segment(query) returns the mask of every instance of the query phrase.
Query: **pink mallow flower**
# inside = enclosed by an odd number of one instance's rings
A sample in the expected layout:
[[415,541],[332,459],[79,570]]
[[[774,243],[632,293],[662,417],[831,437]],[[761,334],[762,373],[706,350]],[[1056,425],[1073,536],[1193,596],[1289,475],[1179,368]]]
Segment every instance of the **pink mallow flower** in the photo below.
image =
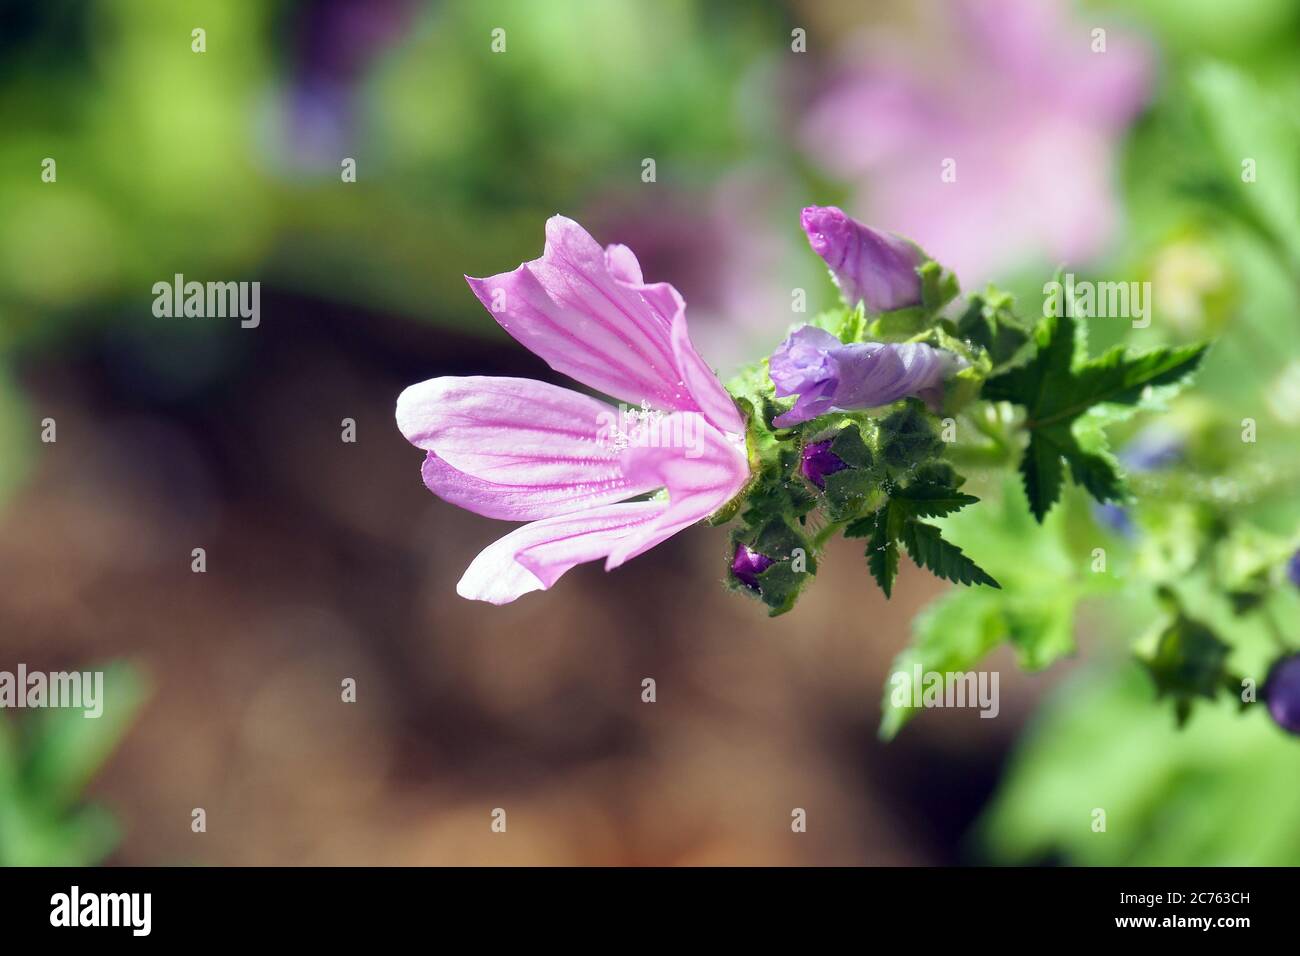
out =
[[576,564],[603,558],[609,571],[717,511],[742,490],[749,477],[743,418],[731,397],[693,347],[687,331],[684,300],[670,284],[644,282],[637,259],[625,245],[603,248],[576,222],[557,215],[547,221],[544,255],[511,271],[482,279],[466,277],[473,291],[507,332],[558,371],[593,389],[635,406],[631,414],[576,391],[528,379],[478,376],[437,378],[406,388],[397,401],[398,428],[411,443],[428,452],[422,471],[426,485],[442,499],[487,517],[528,522],[487,547],[472,562],[456,587],[460,596],[504,605],[533,590],[546,589]]

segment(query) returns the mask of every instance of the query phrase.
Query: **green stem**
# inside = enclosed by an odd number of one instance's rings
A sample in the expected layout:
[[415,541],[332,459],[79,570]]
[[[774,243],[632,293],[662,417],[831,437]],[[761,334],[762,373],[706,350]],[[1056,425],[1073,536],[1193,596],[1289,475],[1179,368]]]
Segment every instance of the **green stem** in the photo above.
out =
[[843,520],[829,523],[814,535],[813,544],[815,549],[820,552],[826,543],[839,531],[849,523],[849,520]]
[[1292,649],[1273,613],[1271,608],[1266,604],[1260,610],[1270,635],[1274,642],[1282,652],[1287,654],[1291,653]]

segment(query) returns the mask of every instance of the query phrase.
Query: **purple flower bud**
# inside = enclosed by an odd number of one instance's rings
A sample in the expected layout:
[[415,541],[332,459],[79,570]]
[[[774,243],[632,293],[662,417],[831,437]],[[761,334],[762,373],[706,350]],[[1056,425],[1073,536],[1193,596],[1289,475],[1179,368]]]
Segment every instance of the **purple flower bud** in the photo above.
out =
[[835,335],[808,324],[790,334],[769,359],[769,373],[779,397],[800,396],[792,409],[773,420],[776,427],[787,428],[831,411],[859,410],[888,404],[908,396],[919,396],[934,407],[941,398],[944,379],[965,364],[957,355],[919,343],[890,344],[874,343],[843,344]]
[[1297,550],[1290,558],[1287,565],[1287,575],[1291,583],[1298,588],[1300,588],[1300,550]]
[[847,467],[846,463],[831,451],[832,439],[806,444],[802,450],[801,472],[806,478],[819,488],[824,488],[826,477]]
[[868,312],[879,313],[921,304],[921,281],[916,269],[927,257],[916,245],[900,237],[873,230],[851,218],[838,208],[810,206],[802,211],[801,222],[813,250],[826,261],[846,303],[852,308],[862,301]]
[[734,577],[746,587],[754,591],[760,591],[758,576],[775,562],[772,558],[755,551],[743,544],[738,544],[732,561],[731,570]]
[[1274,721],[1282,728],[1293,734],[1300,735],[1300,654],[1293,654],[1277,660],[1271,668],[1263,689],[1263,698]]

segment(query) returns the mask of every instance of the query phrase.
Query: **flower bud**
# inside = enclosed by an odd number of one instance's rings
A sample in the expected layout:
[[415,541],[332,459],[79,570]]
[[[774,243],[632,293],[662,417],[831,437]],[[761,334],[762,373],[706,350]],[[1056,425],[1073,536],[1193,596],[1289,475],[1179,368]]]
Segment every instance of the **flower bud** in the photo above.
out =
[[801,471],[803,476],[819,488],[824,488],[826,477],[849,466],[831,450],[832,440],[828,439],[823,441],[815,442],[804,445],[801,455]]
[[760,590],[758,576],[773,564],[774,560],[766,555],[753,550],[744,544],[737,544],[731,567],[731,573],[742,585],[756,592]]
[[827,263],[847,305],[852,309],[861,300],[869,313],[879,313],[921,304],[921,281],[916,269],[927,257],[915,244],[894,235],[873,230],[851,218],[838,208],[812,206],[802,210],[801,223],[813,250]]
[[829,332],[808,324],[791,333],[769,358],[769,372],[778,397],[800,396],[792,409],[772,421],[779,428],[788,428],[832,411],[860,410],[886,405],[908,396],[918,396],[935,406],[941,397],[945,378],[965,363],[955,354],[920,343],[886,344],[876,342],[845,344]]

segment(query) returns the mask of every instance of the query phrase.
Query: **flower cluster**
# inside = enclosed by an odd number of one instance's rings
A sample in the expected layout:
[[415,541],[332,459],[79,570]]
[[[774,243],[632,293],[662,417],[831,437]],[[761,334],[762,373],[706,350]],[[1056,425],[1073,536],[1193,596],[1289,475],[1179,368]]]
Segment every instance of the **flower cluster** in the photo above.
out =
[[[1107,451],[1103,425],[1128,417],[1156,387],[1168,391],[1186,380],[1205,354],[1203,344],[1087,357],[1083,330],[1068,310],[1027,323],[1015,314],[1010,298],[992,289],[959,303],[955,278],[905,239],[872,230],[834,207],[809,207],[801,220],[811,248],[828,265],[843,302],[789,331],[773,352],[724,385],[690,342],[684,300],[670,284],[646,282],[633,251],[617,244],[603,248],[575,222],[558,216],[547,222],[544,254],[509,272],[467,282],[501,327],[555,370],[631,409],[551,384],[521,378],[440,377],[407,388],[398,399],[397,422],[406,439],[426,452],[423,480],[438,497],[484,516],[523,523],[481,551],[456,588],[463,597],[501,604],[550,586],[569,568],[598,559],[611,571],[694,523],[731,524],[725,578],[732,589],[761,601],[772,615],[787,612],[816,575],[827,542],[837,535],[864,540],[867,571],[889,597],[905,551],[915,564],[955,583],[996,591],[1003,584],[948,538],[948,518],[979,502],[957,468],[1015,468],[1028,512],[1041,524],[1062,500],[1068,477],[1094,498],[1099,521],[1135,538],[1122,462],[1138,477],[1153,477],[1182,454],[1182,440],[1166,429],[1142,432],[1118,459]],[[1138,652],[1160,693],[1171,696],[1182,720],[1197,697],[1209,697],[1240,679],[1230,671],[1228,647],[1208,625],[1186,613],[1172,588],[1160,585],[1168,620]],[[1026,610],[1032,594],[974,608],[986,631],[1007,628],[1040,666],[1064,648],[1050,616]],[[1279,726],[1300,729],[1300,665],[1293,656],[1277,661],[1262,691]],[[1230,596],[1241,614],[1258,607],[1281,573],[1300,581],[1300,557],[1246,567]],[[1023,561],[996,568],[1019,579]],[[958,443],[958,424],[980,438]]]

